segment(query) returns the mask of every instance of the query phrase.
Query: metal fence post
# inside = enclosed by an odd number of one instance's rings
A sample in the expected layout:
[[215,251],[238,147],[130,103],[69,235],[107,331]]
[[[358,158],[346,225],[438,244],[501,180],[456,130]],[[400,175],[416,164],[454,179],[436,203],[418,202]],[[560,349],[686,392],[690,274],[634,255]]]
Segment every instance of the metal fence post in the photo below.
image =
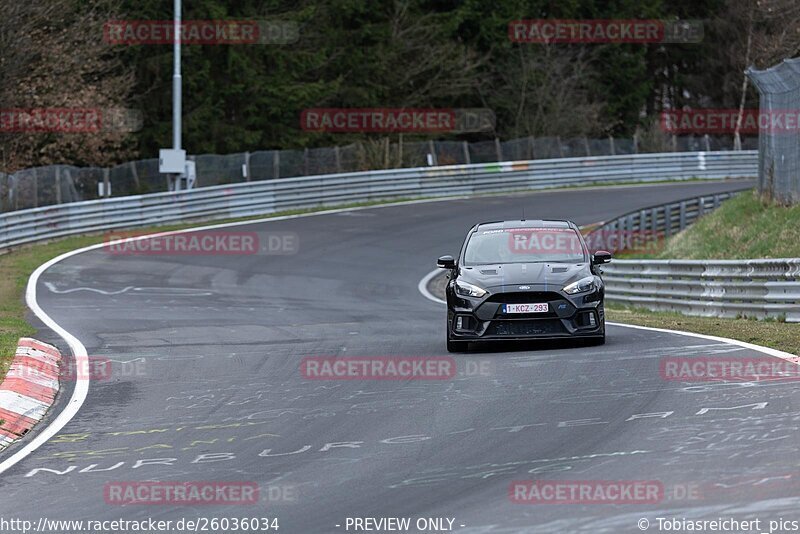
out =
[[104,167],[103,172],[104,194],[105,199],[111,197],[110,182],[110,169]]
[[135,186],[136,187],[138,193],[140,190],[140,185],[138,173],[134,161],[131,161],[130,164],[131,171]]
[[280,176],[280,151],[276,149],[273,153],[273,179],[278,179]]
[[38,178],[36,168],[32,168],[33,178],[33,206],[38,208]]
[[55,174],[56,201],[57,204],[62,204],[61,178],[60,167],[56,165]]

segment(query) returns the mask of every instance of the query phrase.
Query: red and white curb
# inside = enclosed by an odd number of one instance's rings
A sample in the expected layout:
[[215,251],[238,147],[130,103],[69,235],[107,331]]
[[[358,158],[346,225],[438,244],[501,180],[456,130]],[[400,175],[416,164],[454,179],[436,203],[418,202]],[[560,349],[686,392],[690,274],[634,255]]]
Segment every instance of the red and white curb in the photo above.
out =
[[31,338],[20,338],[16,352],[8,372],[0,387],[0,451],[25,434],[42,418],[53,403],[59,388],[59,367],[61,359],[60,351],[56,347]]

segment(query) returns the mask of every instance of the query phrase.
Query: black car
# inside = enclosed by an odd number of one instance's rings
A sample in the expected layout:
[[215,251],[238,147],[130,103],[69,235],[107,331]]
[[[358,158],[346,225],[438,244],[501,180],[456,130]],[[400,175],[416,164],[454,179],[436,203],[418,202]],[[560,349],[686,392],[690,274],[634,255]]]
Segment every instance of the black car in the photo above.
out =
[[438,258],[437,266],[450,270],[446,289],[447,311],[447,349],[451,352],[465,351],[469,342],[550,338],[587,338],[597,344],[605,343],[604,286],[598,265],[611,261],[611,253],[604,251],[590,253],[578,228],[573,222],[564,220],[516,220],[478,224],[469,231],[457,260],[450,255]]

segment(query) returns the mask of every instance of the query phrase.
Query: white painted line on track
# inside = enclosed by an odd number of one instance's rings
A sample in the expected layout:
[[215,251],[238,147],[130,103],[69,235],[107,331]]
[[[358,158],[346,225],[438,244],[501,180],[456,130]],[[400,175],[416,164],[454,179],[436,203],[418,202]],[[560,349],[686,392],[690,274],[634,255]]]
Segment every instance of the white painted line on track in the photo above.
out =
[[[605,323],[611,326],[651,331],[693,337],[718,342],[736,345],[747,349],[764,353],[794,363],[798,363],[798,358],[796,355],[775,349],[728,338],[696,333],[677,330],[666,329],[612,322]],[[431,293],[427,287],[431,280],[443,270],[441,269],[436,269],[423,277],[418,284],[418,289],[423,296],[431,301],[446,305],[446,301],[442,300]]]

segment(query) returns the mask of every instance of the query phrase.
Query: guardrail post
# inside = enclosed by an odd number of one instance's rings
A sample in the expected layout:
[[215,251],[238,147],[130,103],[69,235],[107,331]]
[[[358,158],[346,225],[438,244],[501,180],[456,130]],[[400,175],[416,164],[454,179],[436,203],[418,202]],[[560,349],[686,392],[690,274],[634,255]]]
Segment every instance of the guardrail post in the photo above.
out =
[[276,149],[273,153],[273,179],[278,179],[280,176],[280,151]]
[[679,229],[682,230],[686,227],[686,203],[685,201],[681,201],[679,205],[680,206],[679,219],[680,217],[679,225]]
[[471,163],[468,143],[465,141],[463,141],[462,146],[465,161],[466,165]]
[[498,162],[503,161],[503,156],[501,142],[500,144],[499,138],[495,137],[495,147],[496,151],[497,159]]
[[647,214],[645,209],[639,211],[639,223],[638,228],[635,235],[635,243],[637,247],[641,246],[647,224]]
[[704,196],[699,198],[698,211],[698,217],[702,217],[705,213],[705,200]]
[[[633,214],[626,216],[626,230],[624,238],[623,243],[627,243],[633,233],[633,226],[634,228],[633,219]],[[623,248],[625,248],[624,246],[623,244]]]
[[665,238],[670,238],[672,234],[672,204],[664,206],[664,211],[665,233]]

